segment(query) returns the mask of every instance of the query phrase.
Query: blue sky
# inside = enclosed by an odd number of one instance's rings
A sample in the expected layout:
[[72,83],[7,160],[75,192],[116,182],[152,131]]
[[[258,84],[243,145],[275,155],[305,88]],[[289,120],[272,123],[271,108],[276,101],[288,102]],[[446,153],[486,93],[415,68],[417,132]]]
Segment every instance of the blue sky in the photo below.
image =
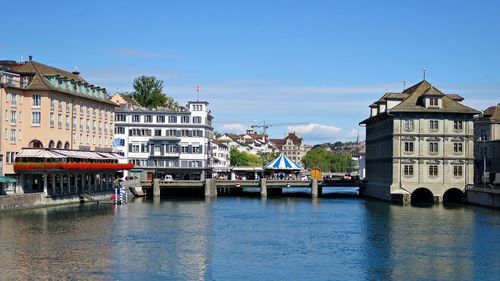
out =
[[387,91],[401,91],[405,79],[409,86],[422,80],[422,68],[427,68],[427,79],[442,91],[464,95],[465,104],[481,110],[500,101],[500,1],[256,1],[144,1],[24,1],[22,6],[13,0],[2,3],[2,16],[1,59],[17,59],[22,55],[26,59],[31,53],[37,61],[69,70],[76,66],[89,82],[106,87],[109,93],[131,90],[132,80],[142,74],[153,75],[164,81],[166,93],[182,103],[196,98],[195,86],[199,83],[201,99],[210,101],[216,131],[242,132],[250,123],[282,124],[268,129],[271,137],[280,137],[288,130],[298,131],[310,144],[343,140],[354,140],[358,131],[364,137],[364,129],[357,124],[369,115],[368,105]]

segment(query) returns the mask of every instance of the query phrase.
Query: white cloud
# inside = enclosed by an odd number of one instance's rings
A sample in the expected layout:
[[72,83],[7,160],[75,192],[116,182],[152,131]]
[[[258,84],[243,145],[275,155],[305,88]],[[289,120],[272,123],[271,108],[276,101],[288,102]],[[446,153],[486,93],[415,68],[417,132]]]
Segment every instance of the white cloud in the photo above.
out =
[[240,123],[227,123],[220,127],[219,127],[218,131],[222,133],[230,133],[241,134],[245,132],[246,131],[246,127],[244,124]]
[[305,139],[311,142],[328,142],[338,138],[341,133],[341,128],[334,126],[330,125],[326,125],[314,123],[309,124],[292,126],[288,126],[288,131],[295,132]]

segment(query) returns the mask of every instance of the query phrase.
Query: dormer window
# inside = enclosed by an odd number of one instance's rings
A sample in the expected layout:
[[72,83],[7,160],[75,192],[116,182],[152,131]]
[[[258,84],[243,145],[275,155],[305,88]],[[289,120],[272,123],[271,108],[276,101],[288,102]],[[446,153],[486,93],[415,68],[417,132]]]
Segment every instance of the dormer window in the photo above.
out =
[[430,108],[440,108],[441,106],[441,102],[440,98],[434,97],[428,97],[427,100],[427,107]]

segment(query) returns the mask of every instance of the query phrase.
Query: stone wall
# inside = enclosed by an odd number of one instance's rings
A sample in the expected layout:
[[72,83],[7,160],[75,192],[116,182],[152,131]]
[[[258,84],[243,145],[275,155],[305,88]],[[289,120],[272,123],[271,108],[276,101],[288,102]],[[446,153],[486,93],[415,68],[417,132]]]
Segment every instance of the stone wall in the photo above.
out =
[[500,193],[488,192],[479,191],[471,190],[467,190],[466,193],[466,201],[469,203],[483,206],[496,208],[500,209]]

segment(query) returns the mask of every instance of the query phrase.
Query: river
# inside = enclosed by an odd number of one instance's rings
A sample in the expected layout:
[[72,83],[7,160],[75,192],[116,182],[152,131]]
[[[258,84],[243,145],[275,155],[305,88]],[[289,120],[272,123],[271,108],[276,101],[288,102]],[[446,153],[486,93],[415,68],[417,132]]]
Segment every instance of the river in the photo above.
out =
[[400,206],[369,199],[330,196],[326,198],[313,199],[306,196],[284,196],[262,199],[256,196],[228,197],[209,199],[139,199],[122,206],[94,203],[0,213],[0,280],[54,279],[90,280],[496,280],[500,274],[500,211],[466,205]]

